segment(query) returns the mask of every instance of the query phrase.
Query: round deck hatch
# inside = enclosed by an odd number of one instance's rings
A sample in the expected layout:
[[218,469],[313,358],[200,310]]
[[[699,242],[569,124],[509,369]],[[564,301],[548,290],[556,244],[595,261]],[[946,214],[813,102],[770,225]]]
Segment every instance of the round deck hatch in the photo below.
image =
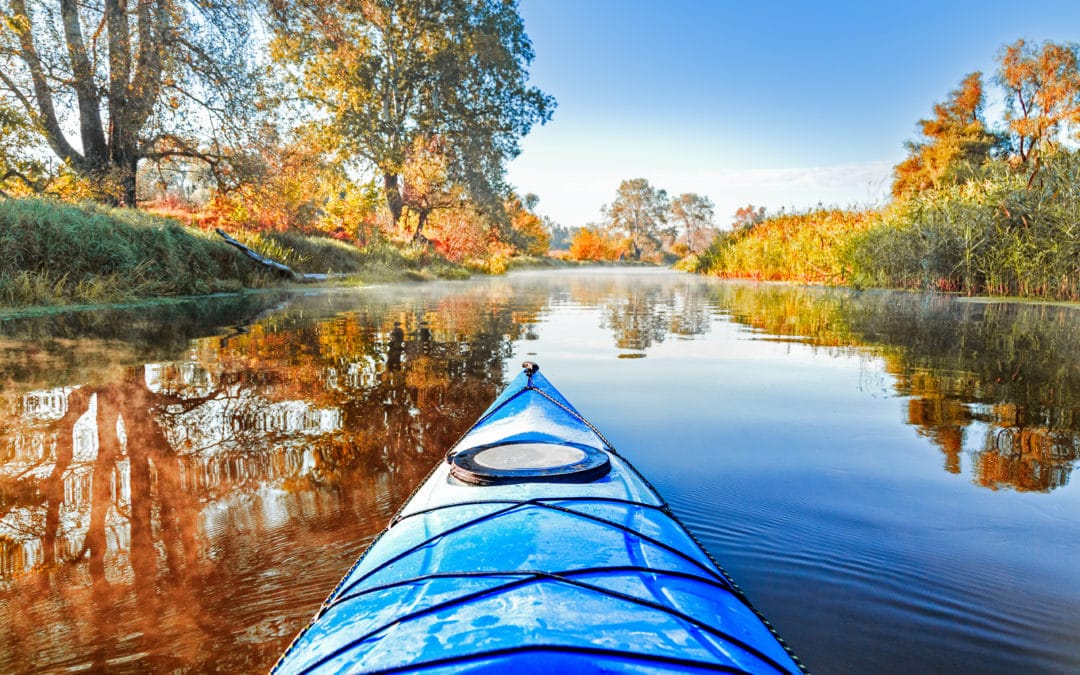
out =
[[452,457],[451,474],[464,482],[483,485],[525,482],[590,482],[607,474],[611,468],[607,453],[591,447],[565,443],[522,442],[499,444],[474,448],[456,454]]

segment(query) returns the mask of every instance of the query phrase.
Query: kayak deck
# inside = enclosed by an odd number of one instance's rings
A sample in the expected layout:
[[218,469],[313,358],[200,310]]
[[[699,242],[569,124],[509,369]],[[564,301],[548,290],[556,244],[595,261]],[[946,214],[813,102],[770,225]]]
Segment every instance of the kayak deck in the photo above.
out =
[[[800,672],[801,667],[735,586],[670,512],[656,491],[537,373],[514,382],[458,444],[449,461],[438,466],[327,599],[315,620],[297,639],[278,663],[278,672],[694,672]],[[479,485],[458,479],[453,454],[509,443],[552,443],[571,435],[573,447],[602,451],[610,465],[605,475],[576,482],[539,476]]]

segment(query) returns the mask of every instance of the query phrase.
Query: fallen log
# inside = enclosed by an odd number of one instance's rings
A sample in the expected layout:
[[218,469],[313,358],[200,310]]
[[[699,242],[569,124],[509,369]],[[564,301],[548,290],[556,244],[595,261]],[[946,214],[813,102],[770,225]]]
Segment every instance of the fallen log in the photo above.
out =
[[288,266],[284,264],[261,255],[235,239],[219,228],[215,230],[227,243],[235,247],[245,254],[250,259],[273,270],[279,275],[288,277],[292,279],[296,279],[300,276]]

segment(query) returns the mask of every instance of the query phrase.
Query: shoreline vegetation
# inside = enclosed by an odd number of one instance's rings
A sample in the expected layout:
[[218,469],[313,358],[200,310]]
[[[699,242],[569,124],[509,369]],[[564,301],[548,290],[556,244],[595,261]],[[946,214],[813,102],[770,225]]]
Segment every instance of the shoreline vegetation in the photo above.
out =
[[[0,199],[0,311],[39,306],[113,304],[163,297],[203,295],[283,285],[281,278],[255,263],[211,231],[185,226],[173,219],[138,210],[111,208],[93,204],[71,204],[45,199]],[[423,246],[402,247],[386,242],[373,243],[362,249],[331,238],[287,232],[237,232],[233,235],[258,252],[287,264],[299,273],[328,273],[340,277],[339,283],[468,278],[471,269],[462,264],[454,263]]]
[[984,165],[982,177],[934,190],[923,191],[876,210],[819,209],[802,213],[778,214],[721,234],[702,253],[680,260],[678,268],[714,276],[839,285],[949,292],[972,296],[1011,297],[1080,302],[1080,152],[1063,150],[1045,156],[1035,180],[1001,160]]
[[1005,103],[1002,118],[991,124],[984,116],[985,98],[982,72],[969,73],[944,101],[934,104],[932,117],[918,121],[919,136],[906,144],[908,156],[893,168],[892,201],[877,209],[825,209],[769,215],[751,206],[739,210],[732,230],[719,233],[705,249],[678,262],[681,269],[718,276],[949,292],[973,296],[1013,297],[1080,302],[1080,44],[1045,42],[1034,44],[1019,40],[1000,49],[994,82],[1000,89]]
[[[87,202],[75,204],[51,199],[0,199],[0,313],[4,316],[59,309],[75,309],[295,286],[312,284],[294,281],[256,263],[209,229],[183,224],[175,218],[143,210],[115,208]],[[577,261],[525,253],[450,260],[429,241],[413,243],[378,238],[363,247],[319,234],[304,234],[293,231],[256,231],[237,229],[229,234],[260,254],[289,266],[297,274],[326,274],[320,285],[356,285],[405,281],[460,280],[475,274],[499,274],[511,269],[567,267],[577,265]]]

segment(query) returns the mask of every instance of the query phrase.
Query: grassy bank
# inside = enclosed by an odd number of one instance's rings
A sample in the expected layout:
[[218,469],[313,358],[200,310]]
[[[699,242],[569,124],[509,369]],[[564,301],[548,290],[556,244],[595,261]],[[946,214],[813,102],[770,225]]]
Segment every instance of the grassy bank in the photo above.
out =
[[[150,297],[196,295],[272,285],[281,282],[209,231],[185,227],[171,219],[136,210],[108,208],[90,204],[76,205],[41,199],[0,199],[0,307],[114,303]],[[450,263],[424,247],[401,247],[382,242],[362,250],[343,242],[289,233],[258,234],[237,234],[249,246],[302,272],[345,274],[355,281],[381,281],[436,278],[464,278],[470,273],[466,268]]]
[[233,290],[266,283],[261,272],[224,243],[181,226],[174,221],[136,211],[112,209],[89,205],[75,206],[45,199],[0,200],[0,306],[113,302],[141,297],[196,294]]
[[682,268],[717,276],[961,292],[970,295],[1000,295],[1080,301],[1080,152],[1060,152],[1047,157],[1034,179],[998,161],[986,167],[979,178],[961,185],[925,191],[874,212],[823,210],[768,218],[750,228],[721,234],[702,254],[682,261]]
[[768,218],[752,227],[721,233],[703,252],[680,261],[679,268],[724,277],[764,280],[840,284],[848,282],[851,272],[848,256],[849,247],[855,236],[868,230],[872,225],[876,214],[872,213],[822,209],[804,213],[782,214]]
[[461,279],[470,277],[470,271],[484,271],[476,268],[450,262],[424,244],[400,245],[384,240],[377,241],[362,249],[345,242],[325,237],[311,236],[288,232],[234,232],[232,236],[262,255],[284,263],[299,273],[344,275],[357,282],[378,282],[402,280]]

